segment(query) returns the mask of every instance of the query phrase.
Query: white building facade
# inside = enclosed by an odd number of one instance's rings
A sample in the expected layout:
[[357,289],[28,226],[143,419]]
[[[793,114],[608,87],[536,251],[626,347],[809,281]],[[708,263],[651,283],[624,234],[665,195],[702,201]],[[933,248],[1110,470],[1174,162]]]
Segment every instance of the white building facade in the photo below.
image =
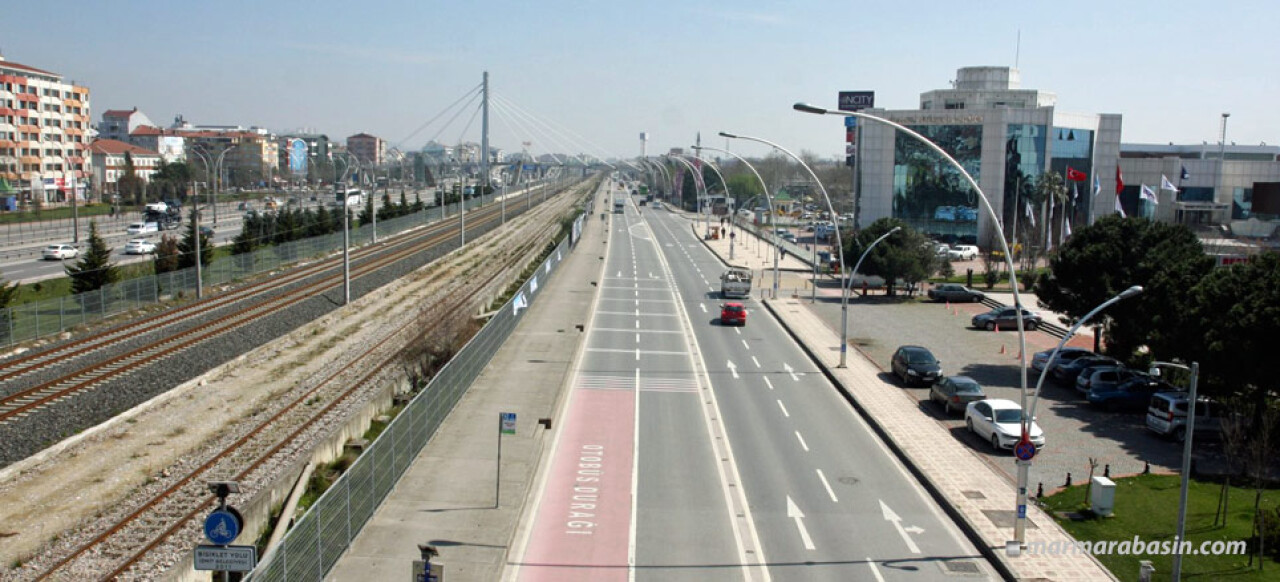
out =
[[[895,121],[927,137],[955,157],[980,186],[1003,225],[1006,238],[1014,239],[1014,229],[1041,228],[1040,238],[1060,240],[1067,223],[1078,226],[1113,211],[1122,119],[1119,114],[1081,114],[1058,111],[1054,93],[1021,89],[1019,71],[1008,67],[971,67],[959,69],[954,88],[921,93],[919,110],[868,109],[863,112]],[[883,124],[858,119],[856,136],[858,173],[859,228],[883,217],[895,217],[937,239],[987,247],[994,242],[995,228],[977,196],[955,169],[918,141]],[[1038,204],[1031,210],[1038,226],[1032,227],[1026,211],[1026,195],[1034,190],[1036,181],[1048,171],[1067,177],[1069,167],[1077,181],[1066,181],[1070,195],[1066,208]],[[1095,181],[1101,193],[1094,197]]]

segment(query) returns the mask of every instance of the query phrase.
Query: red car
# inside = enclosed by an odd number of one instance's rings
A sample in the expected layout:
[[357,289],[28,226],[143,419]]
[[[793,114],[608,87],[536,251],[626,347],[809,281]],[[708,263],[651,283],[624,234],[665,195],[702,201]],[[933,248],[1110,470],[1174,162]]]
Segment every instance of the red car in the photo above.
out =
[[745,307],[740,303],[726,303],[722,305],[720,320],[721,325],[736,325],[745,326],[747,313]]

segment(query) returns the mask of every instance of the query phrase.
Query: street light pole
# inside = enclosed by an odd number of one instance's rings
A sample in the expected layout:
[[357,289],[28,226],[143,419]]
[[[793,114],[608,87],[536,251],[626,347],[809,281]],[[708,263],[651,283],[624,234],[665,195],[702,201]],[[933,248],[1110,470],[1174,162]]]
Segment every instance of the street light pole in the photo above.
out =
[[[731,134],[724,132],[718,134],[727,138],[743,139],[765,144],[780,150],[800,164],[809,174],[813,180],[818,186],[828,207],[828,211],[832,216],[836,214],[827,191],[812,169],[800,158],[790,151],[778,144],[761,138]],[[833,220],[833,227],[841,272],[841,278],[845,279],[842,237],[840,233],[838,220]],[[811,302],[816,302],[816,289],[818,282],[818,273],[816,255],[816,229],[815,231],[813,268],[814,266],[813,284]],[[847,310],[847,294],[843,294],[842,299],[842,308]],[[842,353],[847,348],[842,344]]]
[[[709,160],[704,160],[708,166],[715,172],[720,179],[725,192],[729,223],[729,260],[733,261],[734,257],[735,237],[733,228],[734,226],[734,205],[730,203],[732,197],[723,174],[719,171],[716,165]],[[700,160],[700,151],[703,147],[696,145],[692,147],[698,152],[697,156]]]
[[895,233],[901,230],[901,226],[896,226],[872,242],[864,251],[848,276],[842,276],[842,303],[841,344],[839,368],[845,368],[848,340],[848,332],[847,325],[848,313],[847,309],[849,289],[852,277],[857,273],[863,260],[876,245]]
[[[1159,376],[1159,366],[1166,366],[1190,371],[1189,398],[1184,438],[1183,456],[1181,466],[1180,491],[1173,559],[1171,571],[1173,582],[1180,582],[1182,570],[1183,553],[1180,547],[1185,538],[1186,521],[1193,438],[1196,415],[1197,388],[1199,371],[1199,362],[1192,362],[1190,366],[1171,362],[1158,362],[1152,362],[1150,371],[1152,375]],[[1226,113],[1223,118],[1225,123]]]
[[772,198],[764,181],[754,167],[746,159],[731,151],[707,146],[701,146],[702,148],[720,152],[733,156],[747,166],[755,176],[762,186],[769,209],[769,224],[775,247],[773,253],[773,266],[774,276],[772,292],[772,298],[776,299],[779,286],[779,257],[781,250],[780,242],[778,238],[776,230],[773,226],[773,217],[776,216]]
[[[1021,441],[1029,441],[1030,421],[1027,413],[1027,382],[1025,328],[1015,266],[999,218],[989,200],[978,184],[962,165],[938,145],[922,135],[896,122],[880,117],[860,112],[846,111],[832,111],[804,103],[795,103],[792,108],[800,112],[823,115],[836,115],[866,119],[885,124],[914,138],[938,154],[956,169],[978,195],[997,234],[997,240],[1002,249],[1008,269],[1013,296],[1020,346],[1019,357],[1020,379],[1020,406],[1024,413],[1021,425]],[[1020,547],[1025,545],[1026,503],[1030,461],[1018,461],[1015,541]]]

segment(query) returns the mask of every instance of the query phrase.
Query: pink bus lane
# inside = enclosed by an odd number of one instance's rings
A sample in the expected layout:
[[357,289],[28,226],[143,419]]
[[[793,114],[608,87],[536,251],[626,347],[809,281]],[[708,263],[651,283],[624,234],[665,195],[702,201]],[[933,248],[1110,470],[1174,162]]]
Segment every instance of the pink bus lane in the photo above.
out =
[[635,424],[635,394],[633,390],[577,388],[575,392],[538,507],[538,511],[520,567],[519,580],[525,582],[627,580],[631,515],[631,493]]

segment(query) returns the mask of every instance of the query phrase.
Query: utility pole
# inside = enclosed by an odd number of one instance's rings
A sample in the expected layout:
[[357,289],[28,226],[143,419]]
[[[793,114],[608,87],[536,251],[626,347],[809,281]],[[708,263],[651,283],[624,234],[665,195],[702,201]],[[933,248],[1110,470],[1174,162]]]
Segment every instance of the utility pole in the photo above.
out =
[[483,72],[482,95],[482,132],[481,155],[481,168],[482,178],[480,181],[480,187],[486,188],[480,192],[482,202],[484,192],[491,190],[490,176],[489,155],[489,90],[488,71]]

